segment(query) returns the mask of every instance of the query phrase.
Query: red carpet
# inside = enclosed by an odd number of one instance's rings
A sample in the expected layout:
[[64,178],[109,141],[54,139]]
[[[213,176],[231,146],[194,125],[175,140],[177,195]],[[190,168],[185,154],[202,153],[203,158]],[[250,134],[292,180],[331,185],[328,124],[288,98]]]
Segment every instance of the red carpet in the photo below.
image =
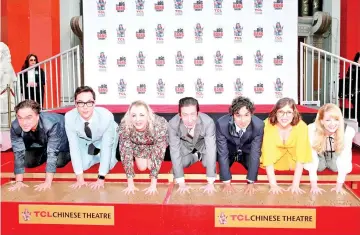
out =
[[[1,165],[1,172],[13,172],[14,166],[13,162],[14,158],[13,152],[2,152]],[[185,173],[190,174],[205,174],[206,170],[199,161],[192,166],[185,169]],[[360,149],[353,149],[353,161],[354,165],[352,173],[356,174],[360,174]],[[230,170],[235,174],[242,174],[246,173],[246,171],[241,164],[234,164]],[[46,163],[38,167],[25,169],[27,173],[41,173],[45,172]],[[171,162],[167,161],[164,161],[160,169],[160,173],[169,173],[171,169]],[[57,173],[73,173],[73,169],[70,161],[65,167],[57,169]],[[111,171],[111,173],[124,173],[124,169],[120,161]],[[84,173],[97,173],[98,169],[98,165],[93,166]],[[326,170],[323,172],[319,172],[319,175],[325,175],[338,174],[330,171]],[[286,175],[290,173],[289,171],[280,171],[276,173],[278,174]],[[259,168],[259,174],[266,175],[266,170]],[[136,167],[135,168],[135,172],[140,173]],[[307,175],[307,171],[304,170],[304,174]],[[219,169],[217,165],[217,172],[219,172]],[[148,173],[150,171],[144,171]]]
[[[227,113],[229,109],[229,105],[200,105],[200,110],[201,112],[210,113]],[[178,111],[178,106],[176,105],[150,105],[154,112],[159,113],[177,113]],[[103,107],[114,113],[125,113],[130,105],[98,105],[99,107]],[[270,113],[274,105],[255,105],[256,109],[255,108],[255,113]],[[300,113],[317,113],[317,110],[305,106],[297,105],[297,107]],[[74,106],[70,106],[68,107],[59,109],[55,109],[57,113],[65,113],[70,110],[74,108]]]
[[[14,160],[13,152],[2,152],[1,163],[1,172],[13,172],[14,167],[13,158]],[[351,174],[360,174],[360,149],[354,147],[353,152],[353,169]],[[185,174],[205,174],[206,170],[200,162],[184,170]],[[241,164],[236,163],[232,166],[231,170],[233,174],[246,174],[246,171]],[[38,167],[26,169],[26,173],[41,173],[45,172],[46,163]],[[73,169],[70,161],[64,168],[58,168],[56,173],[73,173]],[[171,168],[171,162],[167,161],[164,161],[161,167],[160,172],[166,174],[170,172]],[[111,173],[124,173],[124,169],[120,161],[111,171]],[[98,173],[98,164],[90,168],[84,173]],[[320,175],[334,175],[338,174],[328,170],[317,173]],[[279,175],[284,175],[293,174],[293,172],[287,171],[277,171],[276,174]],[[266,171],[263,169],[259,169],[259,175],[266,175]],[[360,198],[360,189],[355,191]],[[308,171],[304,170],[303,173],[304,175],[308,175]],[[135,173],[140,173],[135,166]],[[147,174],[150,172],[149,171],[141,172],[143,174]],[[217,172],[219,172],[219,168],[217,164]]]

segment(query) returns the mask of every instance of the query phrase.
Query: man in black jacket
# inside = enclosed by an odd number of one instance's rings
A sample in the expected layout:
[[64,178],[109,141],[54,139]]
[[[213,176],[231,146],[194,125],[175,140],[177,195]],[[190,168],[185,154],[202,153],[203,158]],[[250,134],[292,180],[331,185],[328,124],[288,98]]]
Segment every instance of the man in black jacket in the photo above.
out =
[[257,179],[264,131],[264,122],[253,114],[255,109],[253,103],[248,98],[242,97],[237,97],[232,102],[230,109],[230,113],[218,119],[216,123],[216,134],[218,159],[220,170],[220,180],[225,183],[224,191],[230,192],[235,191],[230,182],[232,178],[230,170],[231,165],[235,162],[239,162],[248,170],[247,177],[247,186],[245,190],[245,194],[252,194],[255,192],[254,183]]
[[41,191],[51,188],[51,185],[56,168],[63,167],[70,161],[69,145],[65,130],[64,116],[59,114],[47,112],[40,112],[40,104],[32,100],[26,100],[21,102],[15,107],[16,119],[12,123],[10,132],[12,148],[15,156],[14,163],[14,170],[16,181],[9,189],[10,191],[19,190],[23,187],[29,187],[23,183],[23,175],[25,171],[25,168],[31,168],[39,166],[46,162],[46,178],[44,183],[35,186],[35,190]]

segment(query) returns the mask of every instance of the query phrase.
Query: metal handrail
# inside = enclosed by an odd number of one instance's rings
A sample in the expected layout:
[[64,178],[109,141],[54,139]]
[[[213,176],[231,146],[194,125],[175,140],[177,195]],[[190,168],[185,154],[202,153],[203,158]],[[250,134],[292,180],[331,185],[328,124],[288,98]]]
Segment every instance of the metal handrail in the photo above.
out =
[[[72,87],[73,85],[76,90],[76,86],[81,86],[80,57],[80,47],[79,45],[64,51],[58,54],[44,60],[17,73],[17,80],[14,84],[16,89],[16,103],[18,103],[23,99],[21,94],[28,90],[30,95],[31,91],[33,91],[35,95],[35,87],[27,87],[26,89],[24,85],[21,90],[21,81],[24,82],[24,76],[21,76],[34,68],[39,68],[39,79],[41,83],[42,75],[40,69],[42,66],[44,70],[44,76],[46,80],[50,79],[50,83],[46,89],[51,91],[49,94],[43,97],[40,94],[39,100],[34,99],[40,103],[41,108],[43,109],[42,103],[45,102],[46,106],[50,106],[46,108],[54,108],[54,99],[55,101],[55,106],[58,106],[56,102],[58,99],[53,96],[58,97],[65,94],[63,93],[59,94],[59,85],[69,87],[65,90],[68,94],[73,92]],[[72,68],[72,74],[69,74],[69,59],[72,59]],[[38,89],[42,95],[44,88],[41,84]],[[53,67],[55,67],[55,82],[53,82]],[[67,68],[67,78],[63,71],[64,66]],[[60,63],[60,72],[58,72],[58,58]],[[74,84],[70,84],[71,78],[73,83]],[[62,63],[65,58],[66,63]],[[61,89],[62,93],[65,89]],[[47,73],[49,73],[49,77],[48,78]],[[50,66],[49,65],[47,69],[48,62]],[[77,71],[74,71],[76,67]]]
[[[315,105],[319,107],[323,104],[331,102],[339,106],[339,102],[341,99],[342,110],[343,116],[356,122],[358,114],[359,99],[358,101],[359,75],[360,63],[355,62],[334,54],[307,44],[300,42],[300,104],[305,105]],[[342,94],[348,94],[349,96],[348,101],[345,101],[345,97],[339,97],[339,84],[343,85]],[[344,79],[340,79],[341,75],[338,71],[342,67],[342,78],[346,77],[347,62],[349,65],[349,80]],[[353,66],[357,67],[356,72],[352,70]],[[349,88],[345,89],[346,82],[348,82]],[[349,105],[349,109],[345,112],[346,105]],[[315,62],[317,66],[317,71],[315,71]],[[348,117],[344,116],[348,112]],[[315,88],[315,84],[317,84],[317,88]],[[355,81],[352,80],[355,76]],[[328,65],[328,59],[330,63]]]

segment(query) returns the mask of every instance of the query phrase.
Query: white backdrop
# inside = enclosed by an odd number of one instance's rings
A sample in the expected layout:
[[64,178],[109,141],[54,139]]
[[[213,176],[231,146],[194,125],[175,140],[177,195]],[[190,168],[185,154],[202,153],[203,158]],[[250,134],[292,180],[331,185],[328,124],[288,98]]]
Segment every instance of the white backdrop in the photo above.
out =
[[[136,99],[142,99],[151,104],[177,104],[180,97],[188,96],[198,97],[200,104],[229,104],[232,98],[238,95],[249,96],[256,104],[273,104],[281,97],[287,96],[297,100],[297,17],[298,13],[296,0],[223,0],[207,1],[185,0],[166,0],[162,1],[148,0],[129,0],[124,1],[106,0],[85,0],[84,5],[84,30],[85,84],[97,91],[97,104],[128,104]],[[194,29],[199,23],[203,32]],[[234,31],[238,22],[240,30]],[[198,58],[203,58],[202,66],[195,66],[202,63]],[[163,82],[163,86],[159,85],[159,80]],[[259,58],[255,56],[259,50]],[[220,55],[215,57],[219,50]],[[199,86],[194,85],[198,82]]]

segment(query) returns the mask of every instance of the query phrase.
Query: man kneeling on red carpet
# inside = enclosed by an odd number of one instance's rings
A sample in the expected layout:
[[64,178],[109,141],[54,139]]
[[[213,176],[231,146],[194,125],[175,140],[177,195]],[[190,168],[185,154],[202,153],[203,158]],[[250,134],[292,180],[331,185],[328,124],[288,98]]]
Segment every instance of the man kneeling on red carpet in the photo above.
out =
[[91,87],[83,86],[76,89],[74,96],[76,107],[65,114],[65,123],[66,133],[69,140],[72,166],[76,175],[77,182],[69,186],[75,189],[89,184],[84,179],[83,171],[87,170],[99,162],[98,177],[97,181],[91,183],[90,186],[93,189],[99,189],[104,187],[104,182],[107,174],[116,164],[118,162],[116,156],[118,143],[117,124],[114,120],[114,115],[108,110],[102,107],[95,107],[95,93]]
[[65,129],[64,115],[47,112],[40,112],[41,108],[38,102],[31,100],[24,100],[15,107],[16,119],[12,123],[10,132],[12,148],[15,156],[14,164],[15,164],[14,170],[16,182],[9,189],[10,191],[19,190],[23,187],[29,187],[23,183],[23,175],[25,171],[25,168],[33,168],[41,165],[46,161],[46,175],[45,182],[35,186],[35,190],[41,191],[51,188],[52,180],[57,167],[58,168],[64,167],[70,160],[69,145]]
[[171,158],[175,180],[179,185],[179,189],[180,193],[188,192],[189,194],[190,187],[185,184],[183,168],[189,167],[200,160],[206,169],[206,173],[208,184],[202,187],[203,191],[210,194],[216,191],[214,186],[214,182],[216,178],[216,146],[215,125],[213,119],[206,114],[199,112],[199,104],[197,100],[191,97],[186,97],[179,100],[179,113],[169,121],[169,141]]
[[253,103],[247,97],[238,97],[233,100],[229,110],[230,113],[218,119],[216,123],[216,133],[217,145],[218,159],[220,170],[220,179],[224,184],[224,192],[234,192],[235,190],[230,182],[232,178],[230,168],[234,162],[240,162],[248,172],[246,177],[247,181],[247,185],[244,191],[245,194],[251,194],[255,193],[254,183],[257,181],[264,131],[264,125],[263,121],[254,115],[255,108]]

